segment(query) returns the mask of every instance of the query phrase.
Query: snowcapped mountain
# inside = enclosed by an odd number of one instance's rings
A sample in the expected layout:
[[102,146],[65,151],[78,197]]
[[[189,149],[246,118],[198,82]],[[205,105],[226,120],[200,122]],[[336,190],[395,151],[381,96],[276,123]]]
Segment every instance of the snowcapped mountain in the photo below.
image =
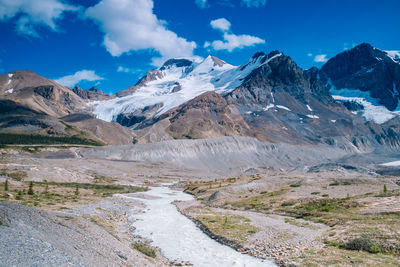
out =
[[186,138],[205,138],[229,135],[253,136],[260,140],[306,144],[326,142],[333,144],[336,138],[347,138],[358,145],[357,140],[362,136],[378,140],[386,140],[387,131],[385,122],[400,114],[396,109],[399,99],[397,89],[400,85],[398,55],[396,51],[383,51],[366,44],[361,44],[353,49],[342,53],[328,61],[321,69],[315,68],[303,70],[289,57],[278,51],[274,51],[267,54],[261,52],[257,53],[241,66],[234,66],[210,55],[205,60],[183,59],[169,59],[161,68],[150,71],[133,86],[116,94],[117,98],[104,101],[92,102],[93,111],[97,118],[108,121],[115,121],[136,131],[136,142],[154,142],[162,140]]
[[357,103],[359,108],[351,111],[362,114],[368,120],[372,120],[377,123],[383,123],[399,115],[400,111],[400,51],[384,51],[371,46],[370,44],[362,44],[352,49],[339,54],[331,59],[321,68],[320,75],[329,85],[332,96],[336,99],[341,101]]
[[396,63],[400,63],[400,51],[383,51]]
[[208,91],[213,91],[222,94],[229,92],[240,86],[244,79],[255,69],[269,62],[268,61],[281,55],[280,53],[268,59],[266,54],[257,54],[245,64],[241,66],[233,66],[213,56],[209,56],[200,62],[186,59],[176,59],[168,60],[162,67],[157,70],[153,70],[148,73],[131,89],[132,93],[122,97],[106,101],[94,102],[94,113],[98,118],[108,121],[117,121],[119,114],[133,114],[144,109],[157,106],[157,110],[153,110],[154,115],[160,115],[171,109],[180,105]]
[[[0,98],[19,101],[22,105],[44,113],[56,119],[60,119],[93,133],[108,144],[126,143],[133,138],[135,142],[142,143],[173,139],[192,138],[196,139],[224,136],[251,136],[263,141],[303,144],[326,143],[332,145],[346,144],[360,149],[364,146],[389,144],[394,147],[400,145],[399,109],[400,97],[400,74],[399,53],[395,51],[383,51],[366,44],[362,44],[331,59],[321,68],[302,69],[288,56],[278,51],[267,53],[258,52],[241,66],[234,66],[212,56],[202,59],[169,59],[160,69],[151,70],[134,85],[114,95],[106,95],[95,87],[87,91],[79,88],[70,89],[30,72],[16,72],[0,75]],[[29,120],[37,124],[34,113]],[[90,112],[94,113],[101,121],[90,116]],[[124,135],[113,134],[114,129]]]

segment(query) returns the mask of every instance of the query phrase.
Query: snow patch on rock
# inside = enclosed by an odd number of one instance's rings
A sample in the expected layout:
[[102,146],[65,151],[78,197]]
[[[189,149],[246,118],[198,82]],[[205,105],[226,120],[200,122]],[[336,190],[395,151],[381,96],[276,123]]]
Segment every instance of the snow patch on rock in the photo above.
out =
[[289,111],[291,111],[288,107],[281,105],[276,105],[277,108],[282,109]]
[[308,118],[317,119],[319,119],[319,116],[315,115],[311,115],[310,114],[306,115]]
[[400,161],[392,161],[394,162],[390,162],[379,164],[382,166],[392,167],[396,166],[400,166]]

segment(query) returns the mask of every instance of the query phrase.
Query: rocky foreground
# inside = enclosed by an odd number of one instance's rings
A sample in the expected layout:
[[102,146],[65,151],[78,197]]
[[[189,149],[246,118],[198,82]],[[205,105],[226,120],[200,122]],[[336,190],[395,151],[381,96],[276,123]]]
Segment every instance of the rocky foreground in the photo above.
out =
[[[319,156],[330,154],[321,145],[319,154],[306,153],[317,149],[309,147],[303,152],[304,158],[312,162],[315,157],[320,157],[320,161],[301,169],[301,162],[289,156],[294,146],[287,145],[281,146],[232,137],[229,143],[222,140],[176,141],[176,148],[171,141],[150,146],[120,147],[107,147],[98,149],[77,147],[10,147],[1,149],[0,166],[0,241],[0,260],[10,266],[41,264],[45,266],[64,265],[81,266],[163,266],[171,264],[175,259],[166,259],[162,247],[154,247],[152,238],[137,234],[138,229],[132,227],[136,219],[148,209],[140,198],[128,199],[117,194],[146,191],[148,186],[158,186],[167,183],[194,196],[195,200],[176,202],[179,211],[193,221],[212,238],[241,252],[260,258],[274,260],[278,265],[325,266],[330,264],[368,266],[396,265],[399,261],[399,222],[400,185],[395,151],[355,153],[332,153],[325,158]],[[242,158],[235,152],[238,146],[243,150]],[[162,152],[165,147],[174,152],[167,155]],[[33,194],[29,193],[30,182],[33,182]],[[192,264],[189,260],[174,264]],[[193,151],[197,151],[199,158],[194,157]],[[229,164],[231,158],[237,166]],[[5,192],[5,180],[9,188]],[[188,161],[178,162],[186,157]]]

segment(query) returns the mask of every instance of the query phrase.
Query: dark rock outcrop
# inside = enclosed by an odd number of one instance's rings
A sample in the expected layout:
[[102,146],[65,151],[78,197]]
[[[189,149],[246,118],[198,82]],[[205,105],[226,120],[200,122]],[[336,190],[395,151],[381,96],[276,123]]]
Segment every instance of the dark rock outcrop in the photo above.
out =
[[400,85],[400,63],[394,60],[384,51],[373,47],[369,44],[363,43],[350,50],[343,52],[330,59],[327,63],[322,66],[320,74],[323,79],[327,82],[328,78],[337,89],[356,89],[369,92],[372,97],[378,99],[378,101],[390,110],[394,110],[398,105],[400,97],[399,91]]
[[180,67],[187,67],[191,66],[193,62],[189,60],[185,59],[170,59],[166,61],[160,69],[161,71],[171,67],[173,66]]
[[74,93],[80,97],[85,100],[105,100],[113,98],[113,96],[105,93],[101,90],[96,87],[91,87],[90,89],[86,90],[79,88],[81,87],[75,86],[72,90]]

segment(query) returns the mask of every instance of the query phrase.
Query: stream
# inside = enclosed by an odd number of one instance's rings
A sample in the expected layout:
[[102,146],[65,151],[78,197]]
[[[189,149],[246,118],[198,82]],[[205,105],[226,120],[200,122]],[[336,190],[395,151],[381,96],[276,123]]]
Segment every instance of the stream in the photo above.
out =
[[129,196],[143,202],[146,206],[146,212],[137,214],[134,216],[136,220],[133,225],[136,229],[134,233],[140,235],[152,240],[151,245],[160,248],[163,255],[173,262],[189,262],[198,267],[214,266],[223,267],[242,266],[250,267],[277,266],[271,261],[259,259],[239,252],[214,240],[205,234],[189,219],[180,213],[172,202],[176,200],[186,201],[194,199],[191,195],[162,186],[164,187],[150,187],[149,191],[139,193],[148,197],[148,199],[137,197],[134,194]]

